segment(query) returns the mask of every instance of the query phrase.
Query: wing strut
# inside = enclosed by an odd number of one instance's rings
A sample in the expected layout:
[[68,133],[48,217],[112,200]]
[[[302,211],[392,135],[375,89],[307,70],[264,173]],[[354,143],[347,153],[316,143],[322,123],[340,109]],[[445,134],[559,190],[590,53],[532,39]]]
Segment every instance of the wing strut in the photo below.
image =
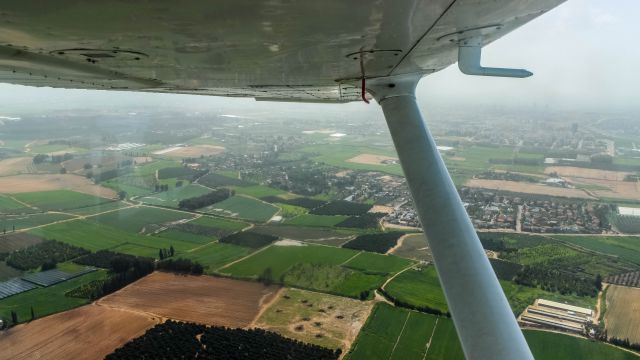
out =
[[467,359],[496,360],[534,359],[490,264],[432,137],[424,122],[416,102],[415,89],[420,75],[408,75],[385,78],[370,79],[367,88],[382,108],[422,225],[429,244],[454,323]]

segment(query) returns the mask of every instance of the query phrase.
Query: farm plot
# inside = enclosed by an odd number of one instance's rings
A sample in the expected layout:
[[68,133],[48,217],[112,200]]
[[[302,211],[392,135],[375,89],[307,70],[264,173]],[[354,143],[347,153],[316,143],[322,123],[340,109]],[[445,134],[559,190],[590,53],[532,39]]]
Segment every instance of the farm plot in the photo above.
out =
[[368,234],[360,235],[342,246],[345,248],[369,251],[384,254],[390,249],[396,246],[398,239],[405,233],[397,232],[390,232],[386,233]]
[[179,157],[186,158],[195,157],[216,155],[221,153],[224,151],[224,147],[220,146],[208,145],[202,144],[204,145],[178,146],[165,149],[154,152],[154,154],[167,156],[170,157]]
[[237,178],[234,178],[219,174],[215,173],[210,173],[198,179],[198,183],[206,186],[215,188],[216,187],[235,186],[239,186],[239,187],[255,185],[254,183],[248,182]]
[[0,318],[10,319],[12,310],[17,313],[19,322],[23,322],[31,320],[31,309],[32,307],[36,318],[43,317],[55,313],[63,311],[89,303],[88,299],[70,297],[66,296],[67,292],[89,282],[96,280],[101,280],[107,278],[107,272],[103,270],[99,270],[94,272],[80,276],[64,282],[44,288],[37,288],[0,300]]
[[321,228],[281,225],[260,225],[251,229],[252,232],[276,236],[288,239],[306,241],[312,241],[317,240],[318,243],[328,244],[326,241],[337,240],[343,243],[354,236],[351,231],[339,230],[327,228]]
[[262,307],[269,302],[276,295],[278,288],[274,286],[267,286],[257,283],[205,276],[188,276],[159,272],[155,272],[120,290],[99,300],[98,304],[105,305],[110,307],[156,314],[163,317],[184,321],[188,321],[210,325],[216,325],[232,327],[247,327],[259,313]]
[[360,154],[352,158],[345,160],[348,162],[371,165],[381,165],[398,164],[398,160],[396,157],[392,157],[383,155],[367,154]]
[[71,273],[66,272],[55,269],[40,272],[25,274],[22,279],[40,286],[45,287],[51,286],[61,282],[66,281],[79,276],[96,271],[98,269],[87,267],[85,269]]
[[421,261],[432,261],[432,256],[425,236],[421,233],[417,234],[408,234],[400,239],[397,247],[391,249],[390,254],[405,258]]
[[577,185],[584,185],[593,187],[592,193],[599,197],[620,199],[627,200],[631,199],[640,200],[640,189],[636,182],[624,181],[625,177],[634,173],[627,172],[604,170],[575,167],[554,166],[545,168],[545,173],[549,174],[554,172],[561,176],[566,178],[568,181]]
[[0,235],[0,254],[5,253],[13,252],[13,251],[25,248],[29,246],[37,244],[43,241],[43,239],[37,236],[32,235],[27,233],[11,233],[13,234]]
[[357,203],[348,201],[340,200],[336,200],[314,209],[310,211],[310,214],[319,215],[347,215],[351,216],[356,215],[361,215],[365,213],[371,209],[372,205],[368,204]]
[[178,208],[178,203],[182,200],[207,194],[212,190],[202,186],[190,184],[180,187],[174,188],[168,191],[151,194],[137,199],[148,204]]
[[190,224],[194,224],[226,231],[232,233],[241,230],[249,225],[249,224],[245,222],[219,218],[210,216],[202,216],[197,218],[190,222]]
[[332,227],[345,220],[349,217],[348,216],[340,215],[323,215],[303,214],[288,220],[284,223],[291,225],[301,226],[324,227]]
[[340,348],[345,352],[351,345],[367,318],[372,306],[368,303],[336,296],[295,289],[285,289],[278,298],[262,315],[255,323],[257,327],[276,332],[287,337],[333,349]]
[[3,299],[7,297],[28,291],[37,288],[37,286],[30,282],[28,282],[19,278],[14,278],[0,283],[0,299]]
[[94,184],[85,177],[69,174],[44,174],[40,175],[24,175],[0,177],[0,188],[4,192],[13,194],[60,190],[72,190],[81,193],[91,195],[102,198],[111,199],[117,198],[116,192],[111,189]]
[[391,255],[383,255],[366,252],[361,252],[356,256],[352,258],[347,262],[343,266],[350,268],[370,273],[391,274],[401,271],[414,263],[413,261]]
[[200,211],[221,216],[243,219],[265,222],[278,212],[278,208],[270,204],[258,200],[243,196],[236,195],[223,201],[201,209]]
[[350,351],[345,358],[350,360],[365,359],[385,359],[420,360],[424,359],[435,326],[437,330],[436,317],[429,315],[393,307],[385,303],[378,303],[374,308],[365,325],[362,329]]
[[568,242],[593,251],[613,255],[634,263],[640,265],[640,236],[573,236],[553,235],[553,238],[563,241]]
[[40,226],[60,221],[71,219],[73,218],[73,216],[59,213],[36,213],[38,214],[16,215],[0,215],[0,230],[6,229],[7,232],[14,230],[12,229],[19,230],[26,229]]
[[22,273],[22,271],[15,269],[8,265],[4,261],[0,261],[0,281],[5,281],[12,278],[20,276]]
[[0,194],[0,214],[14,214],[18,213],[31,212],[36,211],[29,207],[5,195]]
[[126,203],[118,201],[110,201],[112,202],[103,203],[98,205],[85,207],[76,209],[67,210],[64,212],[77,215],[82,216],[89,216],[109,211],[120,209],[131,206]]
[[238,232],[220,239],[220,243],[232,244],[234,245],[252,248],[258,248],[263,247],[270,244],[279,238],[272,235],[268,235],[257,233],[250,231],[244,231],[242,232]]
[[197,248],[192,251],[186,252],[178,256],[180,258],[185,258],[201,264],[205,268],[205,272],[209,274],[215,273],[217,269],[227,264],[250,254],[253,250],[248,248],[229,244],[211,243]]
[[91,217],[90,221],[119,228],[126,231],[136,233],[151,233],[162,228],[163,226],[193,218],[193,214],[157,208],[140,206],[128,208]]
[[427,266],[429,267],[418,269],[411,269],[400,274],[387,284],[384,289],[386,293],[394,299],[418,308],[426,308],[436,310],[444,313],[448,313],[448,306],[443,292],[441,288],[438,276],[434,266]]
[[14,158],[9,158],[0,160],[0,176],[4,176],[15,175],[28,172],[28,167],[33,164],[33,159],[30,157],[16,157]]
[[469,187],[480,188],[518,193],[534,194],[570,198],[575,198],[596,200],[596,198],[579,189],[573,189],[549,186],[535,183],[521,182],[502,180],[476,179],[470,179],[464,185]]
[[9,330],[0,337],[0,346],[3,350],[1,357],[8,359],[33,359],[45,356],[49,359],[83,359],[90,358],[101,359],[105,356],[131,339],[140,336],[149,328],[158,323],[160,319],[138,313],[109,308],[101,306],[89,305],[17,326]]
[[639,357],[635,354],[605,343],[590,340],[562,334],[531,330],[524,330],[523,332],[533,354],[536,359],[546,359],[569,360],[577,359],[590,360],[598,360],[602,359],[613,360],[637,360]]
[[54,191],[49,191],[25,193],[13,194],[14,198],[25,203],[27,203],[41,210],[50,211],[60,211],[70,209],[75,209],[93,206],[113,201],[112,199],[108,199],[85,194],[73,191],[65,190],[56,190]]
[[640,343],[640,332],[637,330],[640,329],[640,288],[634,288],[615,285],[610,285],[606,292],[606,301],[605,324],[608,336],[620,339],[628,339],[632,343]]

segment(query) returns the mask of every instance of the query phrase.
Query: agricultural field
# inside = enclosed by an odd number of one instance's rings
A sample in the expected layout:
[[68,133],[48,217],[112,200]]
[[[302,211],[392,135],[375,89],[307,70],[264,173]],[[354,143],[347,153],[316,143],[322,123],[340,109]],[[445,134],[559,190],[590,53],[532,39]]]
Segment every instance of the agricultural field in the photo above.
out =
[[333,144],[329,145],[318,145],[308,146],[302,149],[303,152],[314,154],[314,160],[338,167],[357,170],[374,170],[389,173],[395,175],[402,175],[402,170],[399,164],[388,165],[378,164],[365,164],[347,161],[361,154],[382,155],[380,156],[398,157],[391,148],[386,149],[374,147],[349,145]]
[[120,209],[131,206],[126,203],[118,201],[112,201],[110,202],[104,203],[94,206],[85,207],[76,209],[67,210],[64,212],[68,213],[81,216],[90,216],[109,211]]
[[276,332],[286,337],[332,349],[341,348],[343,352],[347,351],[350,347],[367,318],[371,309],[371,303],[330,295],[296,289],[286,288],[260,317],[255,323],[257,327]]
[[267,235],[253,232],[250,230],[235,233],[220,239],[220,243],[230,244],[257,249],[268,245],[278,239],[278,237],[271,235]]
[[60,283],[44,288],[38,288],[0,300],[0,318],[9,319],[11,318],[10,314],[12,310],[17,313],[19,322],[29,321],[31,318],[31,307],[33,307],[36,318],[43,317],[55,313],[71,309],[89,303],[88,299],[68,297],[65,294],[69,291],[89,282],[106,278],[107,272],[103,270],[99,270],[94,272]]
[[640,236],[587,236],[578,235],[574,236],[570,235],[551,235],[556,239],[566,242],[597,252],[613,255],[638,265],[640,265]]
[[398,240],[398,246],[394,248],[390,251],[390,254],[405,258],[421,261],[432,261],[432,256],[425,237],[421,232],[417,234],[408,234]]
[[31,359],[38,358],[46,354],[46,358],[57,359],[87,359],[89,352],[91,357],[102,358],[128,341],[143,334],[145,330],[160,322],[160,318],[96,305],[88,305],[82,307],[17,326],[4,333],[0,340],[0,346],[3,350],[1,357],[8,359]]
[[12,158],[8,158],[0,160],[0,176],[5,176],[16,175],[29,172],[29,168],[33,163],[31,157],[16,157]]
[[15,228],[15,230],[20,230],[27,229],[66,220],[73,219],[75,216],[57,213],[35,213],[37,214],[15,215],[0,215],[0,231],[4,232],[5,228],[7,233],[7,234]]
[[314,209],[310,211],[310,214],[317,215],[343,215],[354,216],[361,215],[365,213],[371,209],[372,205],[368,204],[357,203],[348,201],[340,200],[336,200]]
[[98,215],[90,218],[90,221],[119,228],[126,231],[134,233],[150,233],[162,228],[163,224],[172,223],[187,219],[191,219],[195,215],[187,213],[158,208],[141,206],[139,207],[133,207],[121,210]]
[[203,212],[221,216],[243,219],[262,222],[266,222],[277,213],[278,208],[270,204],[258,200],[243,196],[236,195],[223,201],[201,209],[199,210]]
[[398,232],[388,232],[386,233],[376,233],[359,235],[355,239],[350,241],[343,245],[344,248],[359,250],[362,250],[384,254],[396,245],[399,238],[404,235],[404,233]]
[[177,208],[180,201],[186,199],[207,194],[212,190],[202,186],[193,184],[189,184],[181,187],[173,188],[167,191],[152,194],[136,199],[148,204]]
[[36,236],[26,233],[19,233],[9,234],[4,235],[0,235],[0,254],[7,253],[40,243],[44,240],[40,237]]
[[401,273],[386,285],[384,289],[388,294],[399,301],[403,302],[416,307],[430,308],[444,313],[448,313],[448,306],[443,292],[441,288],[438,276],[434,266],[426,266],[428,267],[417,269],[412,269]]
[[170,157],[187,158],[205,156],[210,156],[219,154],[224,151],[224,147],[220,146],[208,145],[203,144],[201,145],[183,146],[177,147],[173,147],[161,150],[154,152],[154,154],[159,155]]
[[597,199],[581,189],[575,189],[550,186],[536,183],[511,181],[505,180],[473,179],[467,181],[464,185],[468,187],[479,188],[517,193],[531,194],[570,198],[597,200]]
[[640,313],[640,288],[634,288],[615,285],[610,285],[606,291],[606,309],[604,321],[608,336],[620,339],[628,339],[632,343],[640,343]]
[[300,226],[323,227],[332,227],[345,220],[349,217],[348,216],[340,215],[321,215],[305,214],[290,219],[285,222],[285,224]]
[[253,186],[231,187],[235,190],[236,194],[246,195],[251,197],[260,198],[270,196],[274,196],[281,195],[286,193],[285,191],[261,185],[251,185]]
[[269,225],[259,225],[251,229],[252,232],[276,236],[288,239],[306,241],[316,241],[325,244],[324,239],[335,239],[340,241],[343,243],[353,237],[353,232],[346,230],[341,230],[328,228],[310,227],[283,225]]
[[14,194],[13,197],[17,200],[28,204],[41,210],[48,211],[61,211],[71,209],[75,209],[98,205],[112,201],[112,199],[107,199],[68,190],[56,190],[54,191],[49,191],[25,193]]
[[371,273],[378,273],[383,275],[396,273],[406,268],[414,263],[413,261],[391,255],[384,255],[366,252],[360,252],[358,255],[352,258],[347,262],[342,265],[344,266],[353,269]]
[[205,268],[205,273],[210,274],[215,273],[217,269],[223,266],[250,254],[253,250],[248,248],[229,244],[214,243],[210,243],[179,255],[178,258],[183,258],[191,260],[200,264]]
[[0,188],[4,192],[12,194],[40,192],[60,190],[69,190],[105,199],[117,199],[117,193],[111,189],[94,184],[85,177],[71,174],[39,174],[37,175],[24,175],[0,177]]
[[562,334],[531,330],[524,330],[523,332],[535,358],[538,359],[546,359],[571,360],[575,359],[592,360],[598,360],[602,359],[613,360],[636,360],[640,357],[635,354],[604,343]]
[[6,195],[0,194],[0,214],[18,214],[27,212],[31,212],[36,211],[29,207],[17,201]]
[[174,227],[155,234],[155,236],[167,239],[179,241],[183,242],[189,242],[202,245],[215,241],[217,237],[197,234],[191,233]]
[[8,265],[4,261],[0,261],[0,282],[7,280],[14,277],[21,276],[22,272]]
[[237,187],[250,186],[255,185],[255,184],[239,179],[237,177],[231,177],[216,173],[211,172],[197,180],[198,183],[212,188],[233,186]]
[[640,234],[640,218],[636,216],[621,215],[615,214],[610,220],[612,225],[620,232],[628,234]]
[[624,181],[625,177],[633,173],[621,171],[615,171],[583,168],[579,167],[552,166],[545,169],[545,173],[549,174],[554,172],[563,177],[576,186],[585,186],[592,189],[591,192],[600,198],[607,198],[623,200],[640,200],[640,189],[636,182]]
[[245,222],[226,219],[219,218],[210,216],[201,216],[188,223],[198,225],[229,231],[227,232],[235,232],[243,229],[250,225]]
[[[365,359],[420,360],[424,359],[427,353],[427,359],[432,358],[436,359],[439,357],[429,357],[431,349],[428,345],[435,346],[439,344],[431,339],[437,332],[440,318],[430,315],[393,307],[385,303],[379,303],[373,308],[372,312],[351,349],[345,358],[351,360]],[[452,356],[458,353],[448,351],[447,356]]]
[[274,286],[265,286],[259,283],[204,276],[177,275],[171,273],[155,272],[124,288],[99,300],[97,304],[115,308],[133,311],[141,311],[176,320],[231,327],[247,327],[259,313],[263,306],[268,303],[277,295],[278,287]]

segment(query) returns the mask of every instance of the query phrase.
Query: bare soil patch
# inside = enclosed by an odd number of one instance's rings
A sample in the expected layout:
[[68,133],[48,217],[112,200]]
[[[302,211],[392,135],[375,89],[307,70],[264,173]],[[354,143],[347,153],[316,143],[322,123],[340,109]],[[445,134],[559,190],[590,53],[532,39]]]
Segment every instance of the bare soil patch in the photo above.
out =
[[195,146],[180,147],[176,147],[167,152],[163,152],[162,155],[173,157],[194,157],[216,155],[221,153],[224,151],[224,147],[220,146],[208,145],[193,145]]
[[269,303],[270,299],[277,294],[278,286],[265,286],[258,283],[206,276],[187,276],[161,272],[155,272],[115,293],[99,300],[99,304],[111,307],[154,314],[162,317],[211,325],[234,327],[247,327],[258,314],[263,304]]
[[580,189],[574,189],[550,186],[534,183],[521,182],[501,180],[475,179],[471,179],[465,183],[465,186],[479,188],[512,192],[545,195],[551,196],[572,198],[595,199],[594,197],[589,195],[584,191]]
[[23,325],[19,325],[5,332],[0,338],[0,359],[102,359],[108,354],[128,341],[141,335],[149,328],[160,322],[160,319],[145,315],[94,305],[89,305],[42,318]]
[[556,173],[560,176],[565,177],[573,177],[604,180],[623,181],[626,175],[633,174],[628,172],[615,171],[592,169],[576,167],[552,166],[550,167],[546,167],[544,171],[546,175],[547,174]]
[[403,237],[401,242],[399,241],[397,246],[391,249],[389,253],[397,256],[420,261],[432,261],[432,256],[425,236],[422,232],[417,234],[408,234]]
[[0,253],[9,253],[16,250],[25,248],[29,246],[37,244],[43,241],[43,239],[37,236],[26,233],[12,233],[8,234],[0,235]]
[[608,335],[622,339],[628,338],[632,343],[640,343],[640,314],[640,288],[636,288],[614,285],[610,285],[607,290],[606,298],[605,325]]
[[44,191],[59,190],[65,189],[101,197],[105,198],[116,199],[117,195],[114,190],[94,184],[84,177],[71,174],[42,174],[40,175],[21,175],[0,177],[0,189],[6,193],[18,193]]
[[387,162],[393,161],[397,162],[398,158],[381,155],[367,154],[361,154],[345,161],[349,162],[362,164],[373,165],[383,165]]
[[28,166],[32,164],[32,157],[17,157],[15,158],[11,158],[0,160],[0,176],[14,175],[28,172]]
[[380,205],[373,205],[371,209],[370,208],[369,213],[383,213],[388,214],[392,213],[395,209],[392,207]]

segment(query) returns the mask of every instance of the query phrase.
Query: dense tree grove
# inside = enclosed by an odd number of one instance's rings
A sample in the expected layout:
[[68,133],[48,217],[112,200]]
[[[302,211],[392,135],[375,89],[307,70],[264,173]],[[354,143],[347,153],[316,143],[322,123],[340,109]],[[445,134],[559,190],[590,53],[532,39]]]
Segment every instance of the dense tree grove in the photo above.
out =
[[196,210],[213,204],[224,200],[234,195],[235,191],[224,188],[221,188],[200,196],[190,198],[181,200],[178,205],[180,209]]
[[335,201],[332,201],[320,207],[313,209],[309,214],[322,215],[361,215],[365,213],[371,209],[372,205],[352,202],[343,200],[339,200]]
[[198,179],[198,183],[210,187],[235,186],[249,186],[256,184],[249,182],[236,178],[234,178],[214,173],[210,173]]
[[193,234],[220,238],[228,235],[234,232],[234,230],[223,229],[214,227],[196,224],[188,222],[187,223],[179,224],[171,227],[181,231],[186,232]]
[[72,261],[78,264],[90,266],[107,269],[111,269],[113,260],[119,258],[128,260],[128,264],[134,261],[136,257],[132,255],[118,253],[107,250],[100,250],[94,253],[90,253],[75,259]]
[[521,271],[523,267],[522,265],[507,261],[496,259],[489,259],[493,269],[499,279],[508,280],[510,281],[514,279],[517,274]]
[[63,262],[88,253],[87,250],[54,240],[50,240],[30,246],[26,248],[15,251],[9,254],[6,259],[7,264],[17,269],[24,270],[34,269],[39,267],[48,262]]
[[370,228],[374,229],[379,227],[379,220],[385,215],[378,213],[367,213],[357,216],[352,216],[339,223],[334,226],[338,227],[359,228],[365,229]]
[[161,261],[156,264],[157,270],[163,270],[181,273],[197,275],[202,275],[204,270],[203,266],[196,262],[186,259],[178,258],[180,259],[170,259]]
[[259,359],[263,360],[280,359],[322,360],[337,359],[341,353],[341,349],[333,350],[283,337],[278,334],[260,329],[234,329],[222,327],[211,327],[190,323],[185,323],[169,320],[150,329],[142,336],[132,340],[104,358],[108,360],[129,359],[217,359],[221,360],[248,359]]
[[232,244],[246,247],[255,248],[259,248],[267,245],[278,239],[278,237],[273,235],[261,234],[249,231],[242,231],[230,235],[223,238],[219,240],[219,242]]
[[351,249],[375,252],[383,254],[396,245],[399,238],[405,234],[402,232],[386,232],[388,233],[365,234],[359,236],[343,245],[342,247]]
[[547,267],[543,265],[537,266],[524,266],[520,272],[515,276],[514,281],[518,284],[533,287],[538,287],[544,290],[558,292],[564,295],[569,294],[575,294],[579,296],[587,296],[592,297],[596,296],[601,287],[601,283],[597,282],[597,278],[582,277],[555,267]]
[[103,171],[97,172],[99,173],[94,172],[92,177],[95,182],[102,182],[110,180],[115,178],[132,172],[134,168],[128,167],[122,168],[111,169]]

